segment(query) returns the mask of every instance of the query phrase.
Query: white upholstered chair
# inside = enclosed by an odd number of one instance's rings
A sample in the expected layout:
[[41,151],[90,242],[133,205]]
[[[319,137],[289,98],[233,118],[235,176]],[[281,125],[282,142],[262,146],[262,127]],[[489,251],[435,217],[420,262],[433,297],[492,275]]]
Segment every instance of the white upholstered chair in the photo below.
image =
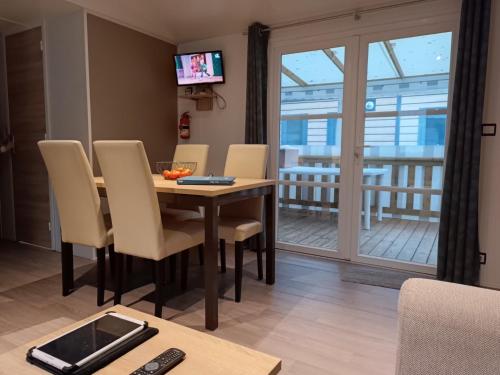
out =
[[[262,221],[263,209],[263,197],[258,197],[227,205],[221,207],[219,215],[219,229],[221,260],[221,268],[224,273],[226,267],[225,254],[225,242],[234,243],[235,247],[235,301],[240,303],[241,295],[244,241],[256,237],[257,247],[258,276],[259,280],[263,278],[262,255],[262,239],[263,225]],[[229,146],[225,164],[224,175],[242,178],[253,178],[260,179],[265,178],[268,155],[268,145],[233,144]]]
[[195,171],[194,170],[193,175],[198,176],[202,176],[206,175],[207,162],[208,160],[209,145],[203,144],[177,144],[174,154],[173,161],[182,162],[196,162],[197,164]]
[[[197,165],[193,175],[198,176],[202,176],[206,174],[206,169],[209,149],[209,145],[199,144],[177,144],[175,151],[173,161],[180,162],[196,162]],[[195,206],[189,207],[178,207],[167,203],[167,208],[163,210],[163,213],[172,218],[179,221],[201,218],[199,207]]]
[[[196,162],[197,165],[193,175],[198,176],[202,176],[206,175],[207,163],[208,159],[209,145],[203,144],[177,144],[174,154],[173,161],[182,162]],[[163,213],[167,215],[167,219],[173,219],[178,221],[195,219],[202,217],[199,207],[195,206],[187,207],[167,206],[167,208],[163,210]],[[198,249],[198,253],[200,264],[203,264],[204,260],[204,254],[203,245],[200,245]],[[172,259],[173,269],[175,268],[175,259]]]
[[110,210],[113,219],[116,257],[115,288],[114,304],[120,303],[122,290],[121,282],[122,264],[122,254],[153,260],[155,264],[155,315],[161,317],[163,303],[163,290],[165,279],[165,259],[173,254],[182,253],[182,287],[186,288],[189,249],[203,243],[204,237],[203,227],[200,223],[192,222],[162,222],[158,199],[154,186],[153,179],[144,147],[142,141],[95,141],[94,146],[105,182]]
[[37,142],[47,168],[57,203],[60,219],[62,243],[61,248],[62,270],[62,287],[64,296],[68,295],[74,287],[73,274],[73,244],[79,244],[96,248],[97,258],[97,303],[100,307],[104,302],[105,274],[105,248],[108,247],[110,258],[110,263],[113,264],[114,257],[113,252],[113,235],[109,215],[105,217],[101,209],[101,203],[87,157],[80,142],[72,140],[52,140]]

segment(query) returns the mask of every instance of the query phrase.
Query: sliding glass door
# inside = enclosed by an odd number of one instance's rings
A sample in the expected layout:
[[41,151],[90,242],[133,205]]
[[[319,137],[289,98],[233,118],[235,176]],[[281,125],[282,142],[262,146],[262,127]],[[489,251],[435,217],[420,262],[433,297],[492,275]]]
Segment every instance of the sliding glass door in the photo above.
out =
[[277,239],[279,248],[353,260],[359,262],[431,273],[435,272],[442,183],[449,114],[450,86],[452,79],[453,23],[354,36],[333,43],[325,39],[294,46],[293,42],[272,51],[273,71],[271,121],[274,133],[275,175],[279,182]]
[[351,61],[346,55],[346,51],[351,45],[348,41],[337,43],[324,43],[318,48],[295,51],[284,51],[280,57],[279,145],[278,166],[279,191],[277,239],[280,247],[330,256],[347,258],[347,253],[342,252],[340,228],[342,202],[345,198],[342,187],[344,178],[343,167],[343,142],[346,119],[350,119],[347,123],[352,129],[354,124],[352,120],[354,112],[352,102],[350,107],[345,105],[349,90],[345,90],[345,81],[354,70],[349,65]]
[[361,46],[367,53],[360,70],[363,74],[361,85],[363,101],[358,114],[358,141],[360,151],[357,170],[361,193],[358,197],[360,221],[356,259],[366,262],[431,272],[437,264],[437,247],[443,173],[446,142],[452,47],[452,33],[448,31],[398,37],[391,33],[362,39]]

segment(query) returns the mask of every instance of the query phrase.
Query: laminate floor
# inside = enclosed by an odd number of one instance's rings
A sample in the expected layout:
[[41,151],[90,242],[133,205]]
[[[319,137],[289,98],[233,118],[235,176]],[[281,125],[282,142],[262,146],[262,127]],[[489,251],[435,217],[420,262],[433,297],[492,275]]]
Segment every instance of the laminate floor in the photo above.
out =
[[[351,375],[388,375],[394,373],[396,351],[398,290],[345,282],[339,280],[344,263],[279,251],[277,257],[277,278],[274,287],[256,280],[256,262],[254,253],[246,250],[242,302],[238,304],[233,301],[234,291],[232,267],[226,274],[220,274],[219,330],[207,333],[280,357],[283,362],[283,374],[319,375],[326,374]],[[61,297],[59,253],[8,242],[0,242],[0,354],[35,338],[100,310],[96,305],[95,263],[75,257],[75,273],[77,290],[67,297]],[[194,252],[191,261],[188,291],[183,293],[178,289],[179,279],[168,287],[168,300],[163,310],[163,317],[197,330],[204,331],[204,307],[201,271]],[[153,314],[152,292],[153,286],[148,279],[151,274],[148,263],[135,263],[128,282],[136,288],[124,294],[122,304]],[[102,308],[112,306],[112,292],[106,291],[107,303]],[[228,267],[233,265],[232,250],[228,247]]]

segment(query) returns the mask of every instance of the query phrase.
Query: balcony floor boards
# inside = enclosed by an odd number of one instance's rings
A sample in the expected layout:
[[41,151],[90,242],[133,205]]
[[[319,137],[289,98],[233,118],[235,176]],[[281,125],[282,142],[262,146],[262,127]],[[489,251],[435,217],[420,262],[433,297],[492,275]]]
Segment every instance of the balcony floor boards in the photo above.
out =
[[[395,218],[385,218],[379,223],[373,215],[370,230],[360,230],[360,246],[361,254],[392,260],[398,260],[422,264],[437,265],[437,238],[439,226],[437,222],[410,220]],[[338,222],[336,214],[327,214],[319,212],[315,214],[306,213],[302,211],[289,209],[280,209],[278,227],[278,241],[305,246],[316,247],[332,250],[338,248]]]

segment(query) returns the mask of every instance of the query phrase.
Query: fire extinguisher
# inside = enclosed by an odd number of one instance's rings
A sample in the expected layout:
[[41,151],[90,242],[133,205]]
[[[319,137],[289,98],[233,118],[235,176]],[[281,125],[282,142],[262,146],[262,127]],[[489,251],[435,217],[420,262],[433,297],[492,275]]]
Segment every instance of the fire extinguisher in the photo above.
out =
[[189,112],[184,112],[181,116],[179,123],[179,134],[180,138],[185,139],[189,139],[190,137],[190,117]]

